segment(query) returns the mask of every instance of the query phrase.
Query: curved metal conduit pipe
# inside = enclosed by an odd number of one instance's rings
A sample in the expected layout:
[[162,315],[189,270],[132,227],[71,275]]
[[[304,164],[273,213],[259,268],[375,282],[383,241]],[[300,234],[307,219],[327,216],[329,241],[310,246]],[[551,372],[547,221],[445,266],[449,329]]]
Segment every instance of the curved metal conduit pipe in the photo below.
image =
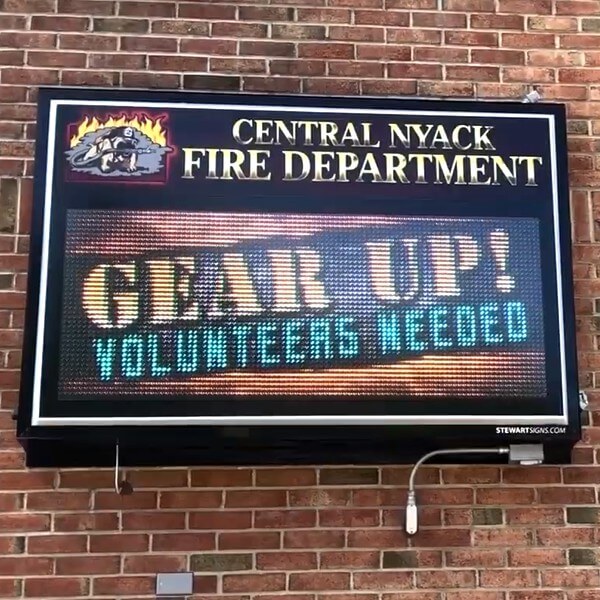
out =
[[406,522],[405,527],[407,534],[412,535],[416,533],[418,529],[418,509],[416,499],[415,484],[414,480],[419,467],[428,460],[436,456],[445,455],[476,454],[509,454],[511,450],[507,447],[499,447],[495,448],[468,448],[446,449],[433,451],[421,457],[415,464],[410,474],[408,486],[408,492],[406,508]]

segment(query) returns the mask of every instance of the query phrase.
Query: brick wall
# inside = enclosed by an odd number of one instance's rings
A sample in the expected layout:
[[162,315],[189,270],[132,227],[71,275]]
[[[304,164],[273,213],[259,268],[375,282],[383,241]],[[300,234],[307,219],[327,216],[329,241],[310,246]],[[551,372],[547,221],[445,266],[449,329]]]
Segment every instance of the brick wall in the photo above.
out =
[[[600,0],[384,0],[337,0],[246,0],[228,3],[214,1],[0,0],[0,597],[137,598],[152,595],[156,571],[193,569],[197,598],[327,600],[587,600],[600,599],[600,508],[598,504],[600,465],[600,394],[593,389],[600,356],[595,350],[600,321],[599,232],[595,219],[600,207],[600,163],[594,152],[600,148]],[[536,85],[545,98],[568,102],[581,379],[592,403],[583,443],[574,450],[574,464],[563,468],[429,467],[421,471],[422,530],[412,541],[402,533],[402,512],[408,468],[191,469],[143,470],[131,474],[137,493],[125,499],[114,495],[110,471],[26,471],[10,414],[16,403],[27,258],[36,85],[49,84],[326,93],[515,98]]]

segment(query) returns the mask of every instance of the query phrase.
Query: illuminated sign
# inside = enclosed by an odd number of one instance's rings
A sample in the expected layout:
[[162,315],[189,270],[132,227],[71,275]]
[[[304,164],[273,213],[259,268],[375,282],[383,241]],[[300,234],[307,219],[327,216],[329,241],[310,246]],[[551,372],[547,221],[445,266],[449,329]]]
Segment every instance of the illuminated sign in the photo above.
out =
[[572,440],[578,436],[577,393],[563,110],[562,106],[360,99],[62,90],[41,90],[32,265],[20,422],[24,431],[79,427],[242,425],[408,425],[427,437],[441,427],[501,437],[510,426],[543,430]]

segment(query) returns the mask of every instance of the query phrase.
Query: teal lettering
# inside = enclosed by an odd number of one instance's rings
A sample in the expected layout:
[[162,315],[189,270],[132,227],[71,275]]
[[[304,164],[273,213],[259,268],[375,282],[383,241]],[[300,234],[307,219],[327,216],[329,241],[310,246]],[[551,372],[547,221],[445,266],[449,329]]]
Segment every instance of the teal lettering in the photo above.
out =
[[406,344],[408,349],[412,351],[423,351],[426,347],[426,343],[422,340],[418,340],[418,335],[423,333],[424,327],[422,320],[424,316],[424,311],[421,309],[413,309],[406,311],[405,316]]
[[464,347],[475,346],[477,335],[477,330],[475,310],[472,306],[464,305],[457,307],[455,312],[456,318],[456,328],[458,344],[459,346]]
[[441,335],[448,330],[448,324],[447,320],[448,312],[448,308],[444,306],[432,308],[430,312],[431,332],[434,348],[445,348],[452,347],[453,343],[452,339]]
[[397,313],[391,312],[389,313],[379,313],[377,316],[377,330],[380,343],[381,351],[384,355],[400,351],[401,345],[398,317]]
[[197,330],[192,330],[188,331],[177,331],[175,336],[176,346],[176,368],[178,372],[185,373],[190,373],[196,371],[199,366],[199,335]]
[[276,323],[266,323],[258,325],[257,330],[257,352],[259,360],[263,365],[271,365],[279,363],[279,357],[274,349],[275,343]]
[[138,335],[131,335],[123,338],[122,342],[121,361],[121,370],[123,377],[130,378],[140,377],[144,371],[144,345],[143,338]]
[[108,338],[106,339],[97,339],[93,341],[97,367],[100,373],[100,379],[104,381],[110,380],[113,376],[113,370],[116,348],[116,340],[113,338]]
[[495,332],[492,330],[499,325],[498,306],[496,303],[491,303],[480,306],[480,317],[483,336],[483,340],[485,344],[497,344],[503,341],[501,333],[497,331]]
[[210,370],[227,367],[227,348],[226,337],[224,329],[216,327],[218,328],[210,328],[205,331],[206,365],[207,370]]
[[250,327],[247,325],[235,325],[233,328],[233,332],[236,342],[236,360],[239,367],[244,367],[248,365],[249,360],[248,341],[251,331]]
[[527,319],[525,307],[522,302],[508,302],[505,307],[505,312],[507,323],[507,337],[510,342],[520,342],[526,340],[528,336],[527,327]]
[[148,350],[150,357],[150,371],[152,376],[157,377],[164,376],[171,372],[171,368],[169,365],[161,364],[161,359],[159,347],[159,340],[157,334],[150,334],[148,337]]
[[350,328],[355,324],[355,319],[352,317],[338,317],[335,321],[335,331],[338,342],[338,352],[341,358],[349,358],[357,356],[359,353],[359,339],[358,332]]
[[310,322],[310,354],[312,359],[319,360],[332,357],[329,322],[324,319],[316,319]]
[[299,345],[302,339],[299,329],[300,329],[302,323],[298,320],[284,321],[284,359],[287,364],[294,364],[301,363],[306,357],[304,353],[300,350]]

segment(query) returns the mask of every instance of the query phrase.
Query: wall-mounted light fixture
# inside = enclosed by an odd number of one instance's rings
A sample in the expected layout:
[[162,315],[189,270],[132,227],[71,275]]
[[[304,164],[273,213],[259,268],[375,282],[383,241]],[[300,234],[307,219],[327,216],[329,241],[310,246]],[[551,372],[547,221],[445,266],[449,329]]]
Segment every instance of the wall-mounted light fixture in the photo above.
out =
[[426,454],[417,461],[411,471],[409,478],[406,511],[405,529],[408,535],[414,535],[418,530],[418,510],[415,487],[415,478],[417,471],[421,465],[430,459],[436,456],[446,455],[487,454],[510,455],[508,460],[510,464],[532,465],[541,464],[544,459],[543,445],[539,444],[526,444],[522,445],[511,445],[507,447],[487,448],[464,448],[436,450]]

